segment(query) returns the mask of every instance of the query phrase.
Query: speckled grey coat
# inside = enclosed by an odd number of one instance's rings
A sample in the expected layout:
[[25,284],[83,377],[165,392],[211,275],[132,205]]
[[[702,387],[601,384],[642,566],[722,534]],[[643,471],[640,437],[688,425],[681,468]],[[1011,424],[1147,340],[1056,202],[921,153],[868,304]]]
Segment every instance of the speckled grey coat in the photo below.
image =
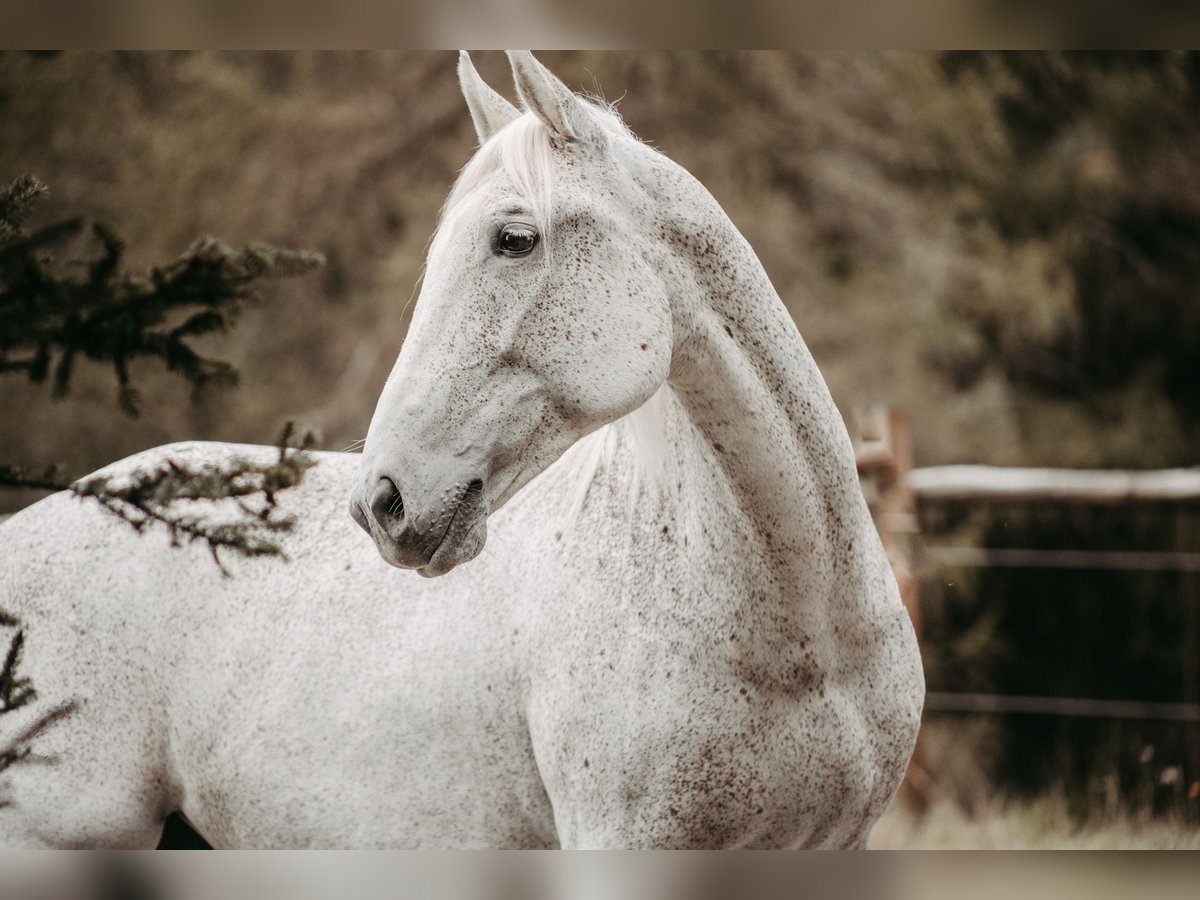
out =
[[[163,535],[136,536],[98,510],[60,494],[33,506],[0,527],[0,606],[22,617],[27,629],[26,671],[40,690],[36,704],[0,718],[0,752],[30,723],[65,703],[75,708],[28,740],[32,755],[0,773],[0,845],[152,845],[165,814],[178,808],[217,846],[548,846],[591,847],[860,846],[897,787],[915,741],[924,689],[915,639],[858,484],[850,441],[814,362],[752,251],[709,194],[680,167],[628,136],[609,114],[579,100],[528,54],[511,54],[523,115],[481,83],[464,56],[459,75],[484,147],[447,205],[409,337],[381,399],[362,456],[328,454],[284,503],[302,522],[285,544],[291,561],[233,562],[225,579],[201,549],[171,549]],[[209,460],[268,450],[191,443],[162,448],[117,464],[130,469],[171,455]],[[509,252],[503,234],[509,225],[528,233]],[[380,553],[346,515],[346,500]]]

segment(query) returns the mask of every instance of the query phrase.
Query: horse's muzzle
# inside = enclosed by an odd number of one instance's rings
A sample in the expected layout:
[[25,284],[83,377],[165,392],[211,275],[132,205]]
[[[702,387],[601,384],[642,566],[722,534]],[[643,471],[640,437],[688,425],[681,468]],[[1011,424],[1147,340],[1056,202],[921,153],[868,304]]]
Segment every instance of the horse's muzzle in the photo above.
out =
[[362,499],[354,498],[350,505],[351,516],[372,536],[384,560],[396,567],[414,569],[428,577],[444,574],[460,564],[474,558],[482,548],[486,537],[486,506],[483,500],[483,485],[479,478],[444,491],[437,507],[424,513],[408,508],[396,482],[384,475],[371,486]]

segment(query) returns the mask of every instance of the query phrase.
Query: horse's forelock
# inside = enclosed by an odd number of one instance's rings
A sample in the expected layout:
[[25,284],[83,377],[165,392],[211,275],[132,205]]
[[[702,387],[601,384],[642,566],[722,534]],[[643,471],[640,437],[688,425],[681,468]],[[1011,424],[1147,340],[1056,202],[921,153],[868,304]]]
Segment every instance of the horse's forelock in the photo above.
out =
[[[539,230],[547,235],[553,218],[554,183],[551,135],[543,123],[531,112],[527,112],[500,130],[485,142],[462,170],[441,211],[440,222],[445,223],[454,209],[483,184],[491,175],[500,170],[505,173],[518,194],[529,204]],[[636,139],[617,112],[615,106],[593,97],[588,97],[590,111],[604,130],[612,134]]]

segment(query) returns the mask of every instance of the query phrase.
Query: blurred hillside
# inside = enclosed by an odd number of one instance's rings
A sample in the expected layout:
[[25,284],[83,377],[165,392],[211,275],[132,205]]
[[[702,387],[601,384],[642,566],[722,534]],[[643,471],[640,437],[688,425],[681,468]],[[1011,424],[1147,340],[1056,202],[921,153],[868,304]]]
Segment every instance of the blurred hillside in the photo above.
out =
[[[615,98],[632,128],[704,181],[754,245],[847,414],[878,402],[901,404],[913,415],[917,464],[963,461],[1008,464],[1151,466],[1197,463],[1200,420],[1200,58],[1195,55],[987,55],[588,52],[541,55],[570,85]],[[31,464],[61,460],[73,476],[145,447],[181,438],[269,442],[289,417],[321,429],[326,447],[338,449],[361,437],[404,334],[406,313],[439,206],[475,139],[457,88],[453,53],[6,53],[0,54],[0,182],[33,172],[53,189],[40,215],[47,221],[80,213],[105,221],[128,241],[132,266],[171,258],[204,232],[236,245],[256,240],[323,251],[330,261],[324,273],[273,287],[237,330],[205,346],[242,369],[242,386],[191,405],[188,389],[150,364],[134,372],[146,410],[136,421],[119,414],[110,372],[81,368],[70,398],[51,403],[48,391],[11,376],[0,380],[0,460]],[[513,96],[502,54],[476,54],[483,77]],[[28,501],[0,494],[0,510]]]

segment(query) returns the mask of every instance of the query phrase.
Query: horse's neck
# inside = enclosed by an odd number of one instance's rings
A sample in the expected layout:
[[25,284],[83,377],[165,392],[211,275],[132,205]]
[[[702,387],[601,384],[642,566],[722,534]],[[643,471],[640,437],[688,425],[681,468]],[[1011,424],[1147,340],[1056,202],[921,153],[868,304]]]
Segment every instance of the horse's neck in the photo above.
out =
[[845,543],[856,539],[868,518],[854,464],[853,451],[840,416],[808,350],[754,254],[731,226],[715,223],[709,239],[725,246],[699,275],[691,327],[678,348],[672,385],[698,436],[710,448],[742,512],[756,533],[767,562],[787,584],[801,587],[814,576],[814,564],[832,564],[845,556]]
[[[613,464],[593,468],[582,453],[581,480],[610,497],[616,514],[633,517],[630,535],[651,535],[665,528],[727,557],[752,588],[768,584],[782,601],[794,603],[799,596],[821,604],[831,591],[852,594],[867,567],[877,564],[873,530],[857,478],[851,444],[823,379],[789,315],[749,246],[722,214],[688,221],[673,237],[679,251],[658,263],[679,287],[676,346],[671,378],[646,407],[602,430],[593,443]],[[631,538],[630,552],[645,553],[645,545]],[[631,494],[626,510],[617,508],[618,497]]]

